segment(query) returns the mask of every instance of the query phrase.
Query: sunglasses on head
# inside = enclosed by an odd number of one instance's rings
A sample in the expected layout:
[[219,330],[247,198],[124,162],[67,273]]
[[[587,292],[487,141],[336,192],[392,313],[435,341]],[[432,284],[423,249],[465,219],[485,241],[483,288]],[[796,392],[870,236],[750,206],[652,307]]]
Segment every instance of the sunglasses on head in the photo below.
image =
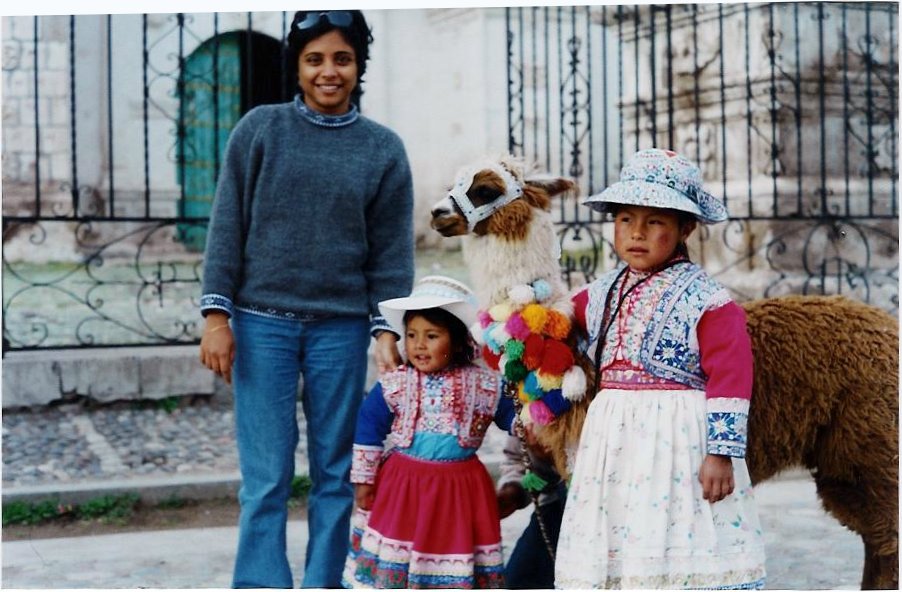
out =
[[322,11],[320,12],[311,12],[301,21],[296,24],[297,30],[304,30],[309,29],[317,25],[324,19],[333,26],[343,28],[350,26],[353,20],[351,13],[348,11]]

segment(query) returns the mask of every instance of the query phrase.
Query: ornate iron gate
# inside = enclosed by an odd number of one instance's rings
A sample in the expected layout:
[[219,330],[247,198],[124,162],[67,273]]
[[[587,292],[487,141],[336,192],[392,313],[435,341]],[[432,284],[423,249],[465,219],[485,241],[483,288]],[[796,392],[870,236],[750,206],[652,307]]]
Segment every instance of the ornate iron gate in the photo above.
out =
[[[672,148],[699,162],[710,190],[723,197],[731,214],[729,223],[701,231],[692,252],[741,299],[792,293],[840,293],[898,312],[898,224],[897,175],[898,78],[897,3],[859,2],[507,8],[510,151],[577,179],[585,196],[616,181],[621,162],[636,150],[655,146]],[[615,263],[607,225],[586,207],[562,201],[558,214],[566,274],[571,283],[586,281]]]

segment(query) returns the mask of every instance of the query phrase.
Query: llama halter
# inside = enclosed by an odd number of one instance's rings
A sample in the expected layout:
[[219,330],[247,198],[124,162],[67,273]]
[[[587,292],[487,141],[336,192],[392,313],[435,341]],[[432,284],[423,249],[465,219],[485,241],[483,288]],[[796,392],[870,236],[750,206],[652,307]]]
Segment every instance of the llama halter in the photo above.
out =
[[[468,223],[468,230],[472,232],[477,223],[491,216],[494,212],[522,196],[523,192],[522,186],[517,182],[511,173],[501,166],[494,164],[488,166],[470,167],[464,170],[458,177],[455,184],[450,191],[448,195],[461,210]],[[467,191],[472,184],[476,174],[483,170],[490,170],[499,175],[504,182],[506,190],[505,194],[491,202],[480,206],[475,206],[467,195]]]

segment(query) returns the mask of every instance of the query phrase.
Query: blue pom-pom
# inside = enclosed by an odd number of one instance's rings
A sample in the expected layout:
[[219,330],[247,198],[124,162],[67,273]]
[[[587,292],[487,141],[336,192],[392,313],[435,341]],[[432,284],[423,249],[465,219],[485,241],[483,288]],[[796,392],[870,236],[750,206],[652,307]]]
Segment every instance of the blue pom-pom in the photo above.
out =
[[561,389],[552,389],[554,390],[547,391],[541,399],[555,416],[557,416],[569,410],[572,403],[563,397]]
[[529,372],[524,382],[523,387],[523,391],[534,398],[542,396],[544,392],[538,382],[535,372]]
[[549,283],[546,280],[540,279],[533,282],[532,286],[535,293],[535,298],[537,302],[542,302],[548,300],[552,294],[552,289]]

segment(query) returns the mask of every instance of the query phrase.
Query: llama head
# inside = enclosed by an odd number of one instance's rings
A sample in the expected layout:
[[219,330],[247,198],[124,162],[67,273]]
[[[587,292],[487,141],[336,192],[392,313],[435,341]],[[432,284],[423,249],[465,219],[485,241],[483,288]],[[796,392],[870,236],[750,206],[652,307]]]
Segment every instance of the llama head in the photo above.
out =
[[550,211],[552,197],[576,188],[576,183],[569,179],[544,175],[527,175],[525,163],[508,155],[496,160],[483,161],[463,168],[458,174],[454,184],[446,197],[434,205],[431,211],[431,227],[446,237],[473,234],[478,236],[493,235],[511,240],[522,240],[526,235],[535,209]]

